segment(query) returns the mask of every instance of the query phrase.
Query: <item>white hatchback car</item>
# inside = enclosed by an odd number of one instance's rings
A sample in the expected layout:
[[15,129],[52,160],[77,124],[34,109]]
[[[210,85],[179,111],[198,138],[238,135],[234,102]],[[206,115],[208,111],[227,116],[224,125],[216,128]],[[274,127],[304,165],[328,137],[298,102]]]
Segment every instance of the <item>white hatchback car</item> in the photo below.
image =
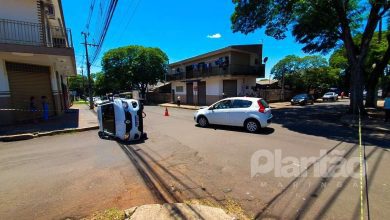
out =
[[253,133],[257,131],[261,128],[267,127],[271,122],[272,117],[271,109],[265,100],[260,98],[240,97],[236,97],[234,98],[229,98],[221,100],[208,107],[198,110],[194,115],[194,120],[202,127],[206,127],[210,124],[237,126],[244,127],[248,131]]

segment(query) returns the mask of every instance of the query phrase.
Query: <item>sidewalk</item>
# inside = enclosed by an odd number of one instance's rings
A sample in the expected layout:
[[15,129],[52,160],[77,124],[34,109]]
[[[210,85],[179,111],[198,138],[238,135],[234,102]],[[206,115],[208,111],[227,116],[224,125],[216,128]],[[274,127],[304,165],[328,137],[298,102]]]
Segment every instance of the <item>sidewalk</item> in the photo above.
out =
[[96,114],[91,111],[88,106],[84,104],[76,104],[67,111],[62,115],[51,118],[47,121],[41,121],[37,123],[21,124],[0,127],[0,141],[8,141],[30,139],[35,137],[51,135],[62,133],[81,131],[96,129],[98,129],[98,123]]
[[[369,112],[369,117],[367,118],[362,118],[362,129],[368,130],[381,132],[390,133],[390,122],[385,123],[384,121],[384,117],[378,117]],[[351,115],[345,115],[340,118],[341,123],[346,126],[351,127],[358,128],[359,126],[359,120],[357,116]]]
[[177,104],[167,103],[162,103],[164,104],[160,104],[158,105],[162,107],[175,108],[179,108],[183,109],[196,110],[200,109],[201,106],[187,105],[182,105],[178,106]]
[[[197,110],[201,108],[202,107],[208,107],[206,106],[202,106],[186,105],[182,105],[178,106],[177,104],[167,103],[162,103],[164,104],[159,104],[159,106],[164,107],[173,108],[177,108],[193,110]],[[291,105],[290,102],[277,102],[275,103],[269,103],[269,104],[272,109],[288,108],[292,108],[295,107]]]
[[152,220],[156,219],[163,220],[186,219],[203,219],[207,220],[209,219],[222,220],[228,220],[235,219],[234,217],[229,215],[223,210],[219,208],[212,207],[201,205],[193,205],[181,203],[177,203],[169,204],[167,203],[162,205],[159,204],[145,205],[137,207],[134,207],[125,211],[125,215],[126,219],[131,220]]

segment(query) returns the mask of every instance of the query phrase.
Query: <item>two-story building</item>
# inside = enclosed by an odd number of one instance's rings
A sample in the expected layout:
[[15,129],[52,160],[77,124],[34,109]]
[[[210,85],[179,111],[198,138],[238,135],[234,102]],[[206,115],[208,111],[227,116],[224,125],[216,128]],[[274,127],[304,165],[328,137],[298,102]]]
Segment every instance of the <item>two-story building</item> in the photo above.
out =
[[237,45],[231,46],[204,54],[171,64],[167,76],[167,81],[171,82],[172,90],[172,98],[175,102],[180,95],[181,103],[187,104],[204,105],[209,105],[225,97],[248,96],[253,95],[256,87],[256,78],[262,78],[265,74],[265,66],[262,62],[262,44],[255,44],[253,45]]
[[76,76],[76,68],[74,52],[72,41],[71,31],[66,28],[62,7],[61,0],[0,0],[0,109],[21,109],[16,111],[0,111],[0,125],[31,120],[35,117],[41,117],[39,113],[32,114],[29,110],[31,97],[35,98],[35,104],[38,110],[42,110],[41,101],[41,97],[45,96],[49,104],[50,115],[61,115],[69,106],[67,83],[68,77]]

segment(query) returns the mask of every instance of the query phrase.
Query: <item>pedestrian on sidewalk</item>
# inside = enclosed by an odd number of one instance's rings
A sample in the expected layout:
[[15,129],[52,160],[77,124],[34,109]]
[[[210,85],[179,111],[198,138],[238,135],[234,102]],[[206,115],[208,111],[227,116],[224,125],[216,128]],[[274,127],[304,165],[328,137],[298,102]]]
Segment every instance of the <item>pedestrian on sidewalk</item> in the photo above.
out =
[[177,104],[180,108],[181,101],[181,97],[179,95],[177,98]]
[[35,103],[35,97],[33,96],[30,97],[29,109],[31,113],[31,117],[32,117],[34,123],[37,123],[36,115],[37,109]]
[[49,114],[49,106],[47,101],[47,97],[45,96],[41,96],[42,106],[43,116],[43,120],[46,121],[48,120]]
[[385,122],[390,122],[390,91],[389,93],[388,91],[387,96],[385,99],[384,107],[385,111]]

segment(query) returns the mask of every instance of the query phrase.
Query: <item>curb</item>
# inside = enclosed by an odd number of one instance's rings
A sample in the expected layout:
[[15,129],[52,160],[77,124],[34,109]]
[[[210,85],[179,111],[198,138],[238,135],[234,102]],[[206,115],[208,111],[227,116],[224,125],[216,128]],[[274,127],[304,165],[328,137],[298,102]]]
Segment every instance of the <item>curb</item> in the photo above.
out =
[[[389,129],[379,128],[368,126],[362,126],[362,129],[368,130],[381,132],[390,133],[390,130]],[[342,125],[346,127],[354,128],[358,128],[359,126],[355,124],[350,124],[344,121],[342,121]]]
[[201,108],[199,107],[187,107],[179,106],[181,107],[177,106],[173,105],[174,106],[163,105],[165,104],[159,104],[158,106],[162,107],[173,108],[183,109],[192,110],[198,110]]
[[72,129],[58,130],[46,132],[38,133],[30,133],[20,134],[14,135],[0,136],[0,141],[3,142],[9,142],[18,141],[27,140],[39,137],[50,136],[61,134],[71,133],[78,132],[82,132],[86,131],[95,130],[99,129],[99,126],[90,126],[92,127],[80,128]]

